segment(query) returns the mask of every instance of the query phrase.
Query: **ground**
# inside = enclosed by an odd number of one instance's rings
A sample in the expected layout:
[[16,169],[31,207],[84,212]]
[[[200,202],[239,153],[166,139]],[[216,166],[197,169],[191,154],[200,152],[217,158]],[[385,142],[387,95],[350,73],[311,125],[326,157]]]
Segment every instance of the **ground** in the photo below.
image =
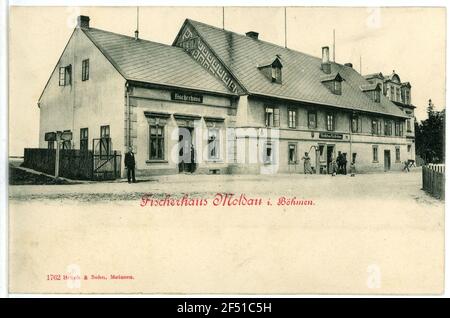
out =
[[[441,293],[443,286],[444,247],[444,202],[430,197],[421,190],[421,174],[419,168],[409,173],[397,172],[348,176],[298,175],[181,175],[154,177],[129,185],[125,180],[103,183],[90,182],[62,185],[16,185],[9,188],[10,207],[11,291],[110,292],[251,293]],[[68,288],[67,282],[47,280],[47,274],[64,273],[69,265],[80,269],[81,273],[133,275],[133,280],[82,281],[79,288]],[[185,194],[190,198],[207,200],[206,206],[142,207],[142,197],[163,199],[169,195],[177,200]],[[230,193],[263,202],[258,206],[213,206],[216,193]],[[280,198],[295,199],[302,205],[276,205]]]

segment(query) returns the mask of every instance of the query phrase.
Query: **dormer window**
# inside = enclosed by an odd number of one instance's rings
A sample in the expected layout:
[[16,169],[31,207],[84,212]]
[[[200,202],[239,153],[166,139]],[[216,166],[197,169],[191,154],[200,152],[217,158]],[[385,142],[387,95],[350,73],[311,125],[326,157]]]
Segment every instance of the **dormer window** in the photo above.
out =
[[373,101],[376,103],[380,103],[381,95],[381,86],[379,83],[376,83],[372,84],[362,85],[360,88],[366,95],[368,97]]
[[339,73],[335,73],[322,77],[321,81],[333,94],[340,95],[342,94],[342,81],[344,80],[340,75]]
[[269,79],[274,83],[282,83],[282,68],[283,66],[280,60],[280,57],[277,55],[275,59],[270,62],[258,65],[258,69]]

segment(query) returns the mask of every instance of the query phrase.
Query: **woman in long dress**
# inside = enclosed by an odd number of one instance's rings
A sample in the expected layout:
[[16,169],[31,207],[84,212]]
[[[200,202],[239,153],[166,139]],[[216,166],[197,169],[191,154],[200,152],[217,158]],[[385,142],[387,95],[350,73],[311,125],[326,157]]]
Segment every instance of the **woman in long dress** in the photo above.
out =
[[304,160],[304,173],[307,174],[312,174],[313,172],[311,166],[311,160],[308,154],[308,152],[305,152],[303,158],[302,156],[302,160]]

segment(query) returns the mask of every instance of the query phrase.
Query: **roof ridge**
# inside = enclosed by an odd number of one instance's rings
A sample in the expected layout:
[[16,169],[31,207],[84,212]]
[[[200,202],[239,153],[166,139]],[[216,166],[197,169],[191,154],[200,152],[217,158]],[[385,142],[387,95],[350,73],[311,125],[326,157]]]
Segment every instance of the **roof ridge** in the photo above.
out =
[[[90,27],[89,29],[84,29],[84,31],[95,30],[95,31],[99,31],[115,35],[132,39],[132,40],[136,40],[135,39],[133,36],[129,36],[124,34],[114,32],[102,29]],[[159,42],[148,40],[147,39],[139,38],[138,41],[141,41],[153,44],[161,45],[162,46],[180,49],[183,49],[181,48],[177,47],[167,44]]]
[[[267,44],[284,50],[288,50],[297,53],[302,54],[315,59],[321,60],[321,58],[308,53],[303,52],[293,49],[286,47],[270,42],[264,40],[258,39],[255,41],[259,41],[265,44]],[[188,21],[191,22],[197,23],[211,28],[216,29],[223,32],[231,33],[244,38],[248,38],[246,35],[242,34],[232,31],[224,29],[202,22],[187,18]],[[344,64],[339,63],[332,61],[329,62],[340,66],[344,66]]]

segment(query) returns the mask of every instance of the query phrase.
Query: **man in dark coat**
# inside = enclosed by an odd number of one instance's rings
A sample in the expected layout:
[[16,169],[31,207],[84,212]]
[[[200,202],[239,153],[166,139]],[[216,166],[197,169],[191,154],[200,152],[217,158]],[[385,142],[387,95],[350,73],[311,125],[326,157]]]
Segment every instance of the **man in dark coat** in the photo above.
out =
[[135,159],[134,154],[132,150],[132,147],[129,147],[129,151],[125,154],[125,166],[127,170],[127,175],[128,183],[131,183],[131,180],[134,184],[136,182],[135,175]]

